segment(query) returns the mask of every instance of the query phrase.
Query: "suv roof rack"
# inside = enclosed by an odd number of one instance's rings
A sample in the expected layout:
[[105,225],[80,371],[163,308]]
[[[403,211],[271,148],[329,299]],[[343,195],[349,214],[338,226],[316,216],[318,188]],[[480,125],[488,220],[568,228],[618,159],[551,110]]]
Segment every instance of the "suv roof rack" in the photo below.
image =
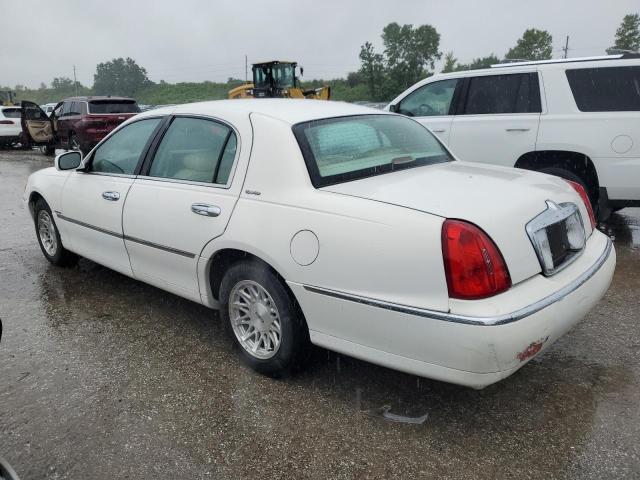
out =
[[556,59],[533,61],[520,61],[506,60],[501,63],[491,65],[491,68],[501,68],[521,66],[545,64],[568,63],[594,61],[614,60],[627,59],[640,59],[640,53],[625,53],[621,54],[598,56],[560,59]]

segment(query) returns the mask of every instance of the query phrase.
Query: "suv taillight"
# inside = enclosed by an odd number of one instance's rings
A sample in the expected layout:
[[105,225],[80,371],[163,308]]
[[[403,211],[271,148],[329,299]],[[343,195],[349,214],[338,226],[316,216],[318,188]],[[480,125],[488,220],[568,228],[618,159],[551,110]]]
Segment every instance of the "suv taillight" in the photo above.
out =
[[510,276],[502,255],[493,241],[478,227],[470,223],[459,220],[448,219],[443,223],[442,232],[442,243],[443,257],[449,297],[461,299],[480,299],[498,294],[510,288],[511,284]]
[[595,217],[591,203],[589,198],[584,187],[579,183],[568,180],[564,179],[580,196],[587,210],[592,229],[595,229],[596,223]]

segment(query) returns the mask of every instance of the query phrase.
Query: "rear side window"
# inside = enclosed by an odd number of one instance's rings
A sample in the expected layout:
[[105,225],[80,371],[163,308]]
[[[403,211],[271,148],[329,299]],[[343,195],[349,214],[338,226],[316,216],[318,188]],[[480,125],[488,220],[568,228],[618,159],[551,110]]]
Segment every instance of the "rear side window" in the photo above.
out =
[[148,176],[217,184],[226,184],[228,179],[235,156],[236,146],[236,138],[232,130],[227,126],[215,121],[196,118],[177,117],[172,123],[162,139],[150,168]]
[[519,113],[537,113],[541,112],[540,92],[537,73],[526,73],[522,74],[510,74],[473,77],[469,79],[468,89],[463,114],[496,114]]
[[579,111],[588,112],[629,111],[640,111],[640,66],[630,66],[628,67],[615,67],[580,69],[574,69],[566,70],[567,78]]
[[89,102],[89,114],[107,114],[130,113],[139,113],[140,110],[136,102],[132,101],[99,101],[93,101]]
[[160,118],[152,118],[134,122],[125,126],[116,132],[97,148],[94,154],[90,169],[93,172],[111,174],[123,174],[132,175],[135,170],[145,146],[161,120]]
[[20,118],[21,116],[21,112],[19,108],[6,108],[2,110],[4,117],[9,118]]

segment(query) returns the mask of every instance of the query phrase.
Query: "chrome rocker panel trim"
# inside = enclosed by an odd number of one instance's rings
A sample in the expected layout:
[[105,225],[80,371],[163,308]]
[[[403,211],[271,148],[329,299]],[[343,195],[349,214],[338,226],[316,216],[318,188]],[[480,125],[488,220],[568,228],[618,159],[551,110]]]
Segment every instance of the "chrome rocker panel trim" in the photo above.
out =
[[195,254],[159,244],[141,239],[125,235],[98,227],[84,222],[67,217],[56,210],[56,216],[65,221],[105,234],[133,242],[170,253],[171,253],[189,258],[195,258]]
[[398,304],[309,285],[304,285],[305,290],[315,293],[397,312],[426,317],[431,319],[478,326],[496,326],[510,323],[520,320],[540,311],[549,306],[561,300],[576,290],[594,276],[610,256],[612,249],[612,241],[607,238],[607,243],[603,252],[596,262],[576,279],[561,289],[534,303],[510,313],[506,314],[486,317],[461,315],[445,312],[425,309]]

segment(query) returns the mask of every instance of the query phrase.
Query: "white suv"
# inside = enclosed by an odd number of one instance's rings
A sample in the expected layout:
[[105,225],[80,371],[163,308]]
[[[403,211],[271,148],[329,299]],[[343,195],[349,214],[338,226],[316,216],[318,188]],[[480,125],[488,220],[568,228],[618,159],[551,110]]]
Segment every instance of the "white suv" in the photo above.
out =
[[601,57],[498,64],[486,69],[435,75],[415,84],[392,101],[387,109],[411,116],[429,128],[461,159],[541,171],[582,183],[601,218],[606,218],[611,211],[630,206],[640,206],[640,55],[627,54]]

